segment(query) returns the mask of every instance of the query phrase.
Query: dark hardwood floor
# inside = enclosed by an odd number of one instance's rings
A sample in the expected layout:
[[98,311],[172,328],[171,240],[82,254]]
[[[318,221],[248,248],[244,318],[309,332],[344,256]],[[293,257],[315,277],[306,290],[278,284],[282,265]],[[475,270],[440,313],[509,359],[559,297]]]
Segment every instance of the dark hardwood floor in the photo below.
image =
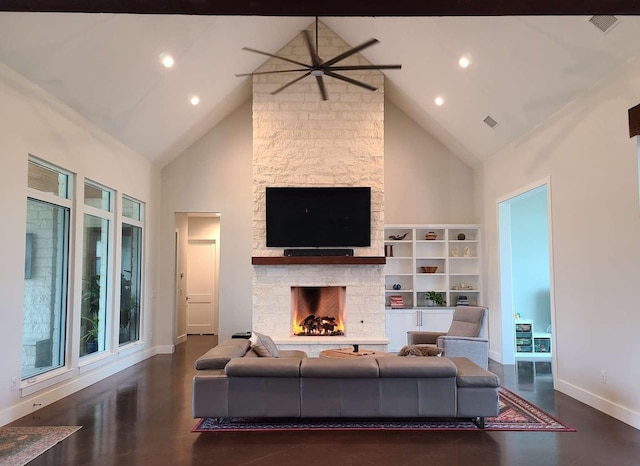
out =
[[194,360],[217,342],[213,336],[192,336],[171,355],[158,355],[14,422],[14,426],[61,425],[82,425],[82,429],[34,460],[30,465],[255,465],[428,465],[596,465],[640,465],[640,431],[553,390],[550,363],[522,362],[515,366],[504,366],[492,362],[490,369],[499,375],[504,385],[577,429],[575,433],[494,432],[293,432],[198,434],[189,432],[196,422],[191,415],[191,380],[194,373]]

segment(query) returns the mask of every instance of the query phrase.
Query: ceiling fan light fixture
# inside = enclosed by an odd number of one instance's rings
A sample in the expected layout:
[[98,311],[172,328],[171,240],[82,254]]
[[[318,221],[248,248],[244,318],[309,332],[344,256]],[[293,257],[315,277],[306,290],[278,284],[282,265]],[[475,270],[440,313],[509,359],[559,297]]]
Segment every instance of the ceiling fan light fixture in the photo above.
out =
[[282,60],[297,66],[297,68],[269,71],[260,71],[251,73],[235,74],[239,77],[275,74],[280,73],[301,72],[301,75],[270,93],[274,95],[305,78],[309,76],[315,77],[322,100],[328,100],[328,95],[324,80],[326,76],[372,91],[376,91],[377,87],[341,74],[345,71],[386,70],[391,69],[401,69],[401,65],[397,64],[389,65],[340,65],[342,61],[377,43],[378,39],[371,39],[336,56],[326,61],[321,59],[318,50],[318,21],[316,16],[316,39],[314,44],[311,34],[308,30],[303,30],[302,34],[309,56],[311,64],[306,63],[282,56],[246,47],[242,48],[245,50]]

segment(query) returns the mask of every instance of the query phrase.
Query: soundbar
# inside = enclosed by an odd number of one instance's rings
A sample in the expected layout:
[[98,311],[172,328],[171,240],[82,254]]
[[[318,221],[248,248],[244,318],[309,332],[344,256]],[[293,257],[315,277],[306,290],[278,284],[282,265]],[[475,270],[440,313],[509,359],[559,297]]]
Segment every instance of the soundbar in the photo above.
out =
[[354,249],[284,249],[284,255],[292,257],[311,256],[354,256]]

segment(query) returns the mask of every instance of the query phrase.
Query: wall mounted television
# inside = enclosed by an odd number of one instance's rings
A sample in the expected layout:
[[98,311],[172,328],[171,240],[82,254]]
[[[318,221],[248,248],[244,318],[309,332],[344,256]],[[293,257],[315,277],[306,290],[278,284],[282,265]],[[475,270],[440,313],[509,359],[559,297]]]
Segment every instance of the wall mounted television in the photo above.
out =
[[371,245],[371,187],[266,187],[266,247],[364,247]]

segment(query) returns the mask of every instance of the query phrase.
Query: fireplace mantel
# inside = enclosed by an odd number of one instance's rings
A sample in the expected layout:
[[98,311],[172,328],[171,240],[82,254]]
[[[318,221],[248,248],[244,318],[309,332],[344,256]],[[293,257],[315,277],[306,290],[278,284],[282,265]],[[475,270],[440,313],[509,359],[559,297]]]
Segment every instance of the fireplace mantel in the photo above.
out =
[[252,259],[252,265],[384,265],[387,259],[383,256],[272,256],[268,257],[264,256],[254,256]]

